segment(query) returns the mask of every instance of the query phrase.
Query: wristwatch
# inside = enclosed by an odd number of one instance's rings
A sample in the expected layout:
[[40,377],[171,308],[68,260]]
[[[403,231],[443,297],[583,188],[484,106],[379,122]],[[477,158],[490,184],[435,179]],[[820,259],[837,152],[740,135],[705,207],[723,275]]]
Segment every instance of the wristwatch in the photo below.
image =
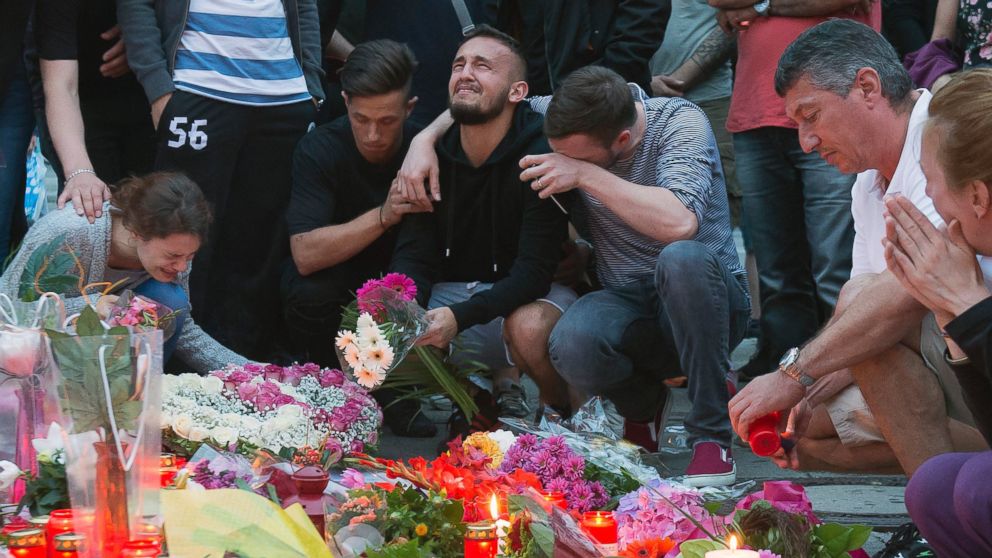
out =
[[805,387],[810,387],[815,383],[815,379],[799,370],[796,364],[799,356],[800,350],[797,346],[788,350],[779,363],[779,370],[787,376],[798,382]]
[[771,4],[770,0],[761,0],[753,5],[753,8],[759,16],[768,16],[769,14]]

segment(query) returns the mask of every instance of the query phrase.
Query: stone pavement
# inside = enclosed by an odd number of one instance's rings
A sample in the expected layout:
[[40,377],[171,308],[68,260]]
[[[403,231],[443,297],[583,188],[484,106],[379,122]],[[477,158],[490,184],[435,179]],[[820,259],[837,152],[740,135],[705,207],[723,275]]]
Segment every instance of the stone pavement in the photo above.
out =
[[[866,524],[874,527],[875,531],[865,548],[871,555],[881,549],[895,527],[909,520],[903,500],[903,492],[906,480],[903,476],[855,475],[831,473],[799,472],[780,469],[768,460],[754,455],[746,446],[736,445],[733,450],[738,469],[738,481],[755,480],[758,489],[764,480],[791,480],[805,486],[817,514],[826,521]],[[436,456],[436,448],[442,437],[450,407],[425,405],[426,414],[438,424],[439,435],[431,439],[400,438],[394,435],[386,428],[381,439],[379,455],[389,458],[404,458],[420,455],[430,458]],[[663,476],[682,475],[690,457],[689,451],[666,444],[663,452],[646,457],[646,462],[657,467]],[[666,428],[670,435],[677,431],[689,407],[685,389],[676,389],[673,409]],[[735,367],[742,365],[753,350],[755,340],[747,339],[733,354]],[[536,406],[536,386],[526,379],[524,383],[532,409]]]

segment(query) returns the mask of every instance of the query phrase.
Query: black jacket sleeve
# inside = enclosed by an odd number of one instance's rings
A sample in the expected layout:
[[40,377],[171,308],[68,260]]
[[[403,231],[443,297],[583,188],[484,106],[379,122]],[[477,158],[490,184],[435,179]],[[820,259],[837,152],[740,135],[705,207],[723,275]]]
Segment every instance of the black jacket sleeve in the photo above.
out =
[[969,364],[954,367],[958,379],[961,386],[964,398],[976,421],[976,425],[992,446],[992,297],[989,297],[966,311],[946,325],[946,331],[971,360]]
[[609,39],[601,59],[600,64],[617,72],[628,81],[636,83],[646,91],[650,91],[651,76],[648,62],[660,46],[671,12],[671,0],[620,0],[617,5]]
[[[540,199],[528,185],[520,185],[525,191],[524,211],[516,256],[507,276],[495,282],[491,289],[476,294],[467,300],[451,306],[460,331],[479,324],[484,324],[499,316],[506,317],[518,308],[546,295],[550,288],[557,265],[561,257],[561,247],[567,236],[567,218],[550,199]],[[532,152],[547,152],[547,149]]]
[[407,275],[415,282],[417,289],[417,301],[423,308],[427,308],[433,284],[437,282],[442,263],[440,247],[436,225],[436,212],[407,214],[401,221],[399,234],[390,267],[391,271]]

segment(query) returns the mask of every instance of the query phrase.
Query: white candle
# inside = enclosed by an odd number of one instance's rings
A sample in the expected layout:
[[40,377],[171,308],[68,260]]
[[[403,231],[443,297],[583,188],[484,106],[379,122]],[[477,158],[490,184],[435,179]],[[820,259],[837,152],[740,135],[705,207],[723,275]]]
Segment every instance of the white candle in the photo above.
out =
[[737,549],[738,543],[737,536],[732,534],[729,539],[728,542],[729,549],[723,549],[710,551],[706,552],[704,558],[759,558],[759,553],[752,550]]

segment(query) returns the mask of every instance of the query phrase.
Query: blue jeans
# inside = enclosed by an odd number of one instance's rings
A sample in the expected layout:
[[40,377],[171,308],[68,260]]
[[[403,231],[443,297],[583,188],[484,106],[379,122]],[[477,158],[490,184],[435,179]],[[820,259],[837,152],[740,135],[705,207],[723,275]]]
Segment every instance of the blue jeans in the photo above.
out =
[[0,91],[0,263],[5,260],[10,252],[12,244],[18,242],[26,229],[26,221],[24,213],[24,197],[26,186],[26,153],[35,125],[33,104],[31,90],[22,64],[17,64],[6,91]]
[[163,364],[167,362],[174,352],[182,332],[183,327],[190,312],[190,305],[189,298],[185,290],[179,285],[175,283],[165,283],[152,279],[148,279],[133,290],[135,293],[163,305],[176,312],[174,320],[175,326],[174,333],[163,344]]
[[761,299],[761,335],[768,360],[765,371],[771,370],[787,350],[808,340],[832,314],[841,288],[850,276],[854,234],[851,210],[851,189],[855,176],[841,173],[815,153],[805,153],[799,144],[797,132],[789,128],[768,127],[734,134],[738,178],[743,192],[743,209],[759,273],[758,282]]
[[730,352],[742,339],[748,322],[750,306],[743,278],[734,277],[711,249],[696,241],[679,241],[666,246],[659,255],[654,275],[617,288],[609,288],[584,295],[567,310],[552,331],[549,348],[552,362],[559,374],[570,384],[590,395],[600,395],[612,401],[621,415],[635,421],[651,421],[666,395],[663,378],[683,373],[688,377],[688,393],[692,407],[685,420],[690,442],[715,441],[728,448],[733,435],[727,409],[729,398],[726,382]]

